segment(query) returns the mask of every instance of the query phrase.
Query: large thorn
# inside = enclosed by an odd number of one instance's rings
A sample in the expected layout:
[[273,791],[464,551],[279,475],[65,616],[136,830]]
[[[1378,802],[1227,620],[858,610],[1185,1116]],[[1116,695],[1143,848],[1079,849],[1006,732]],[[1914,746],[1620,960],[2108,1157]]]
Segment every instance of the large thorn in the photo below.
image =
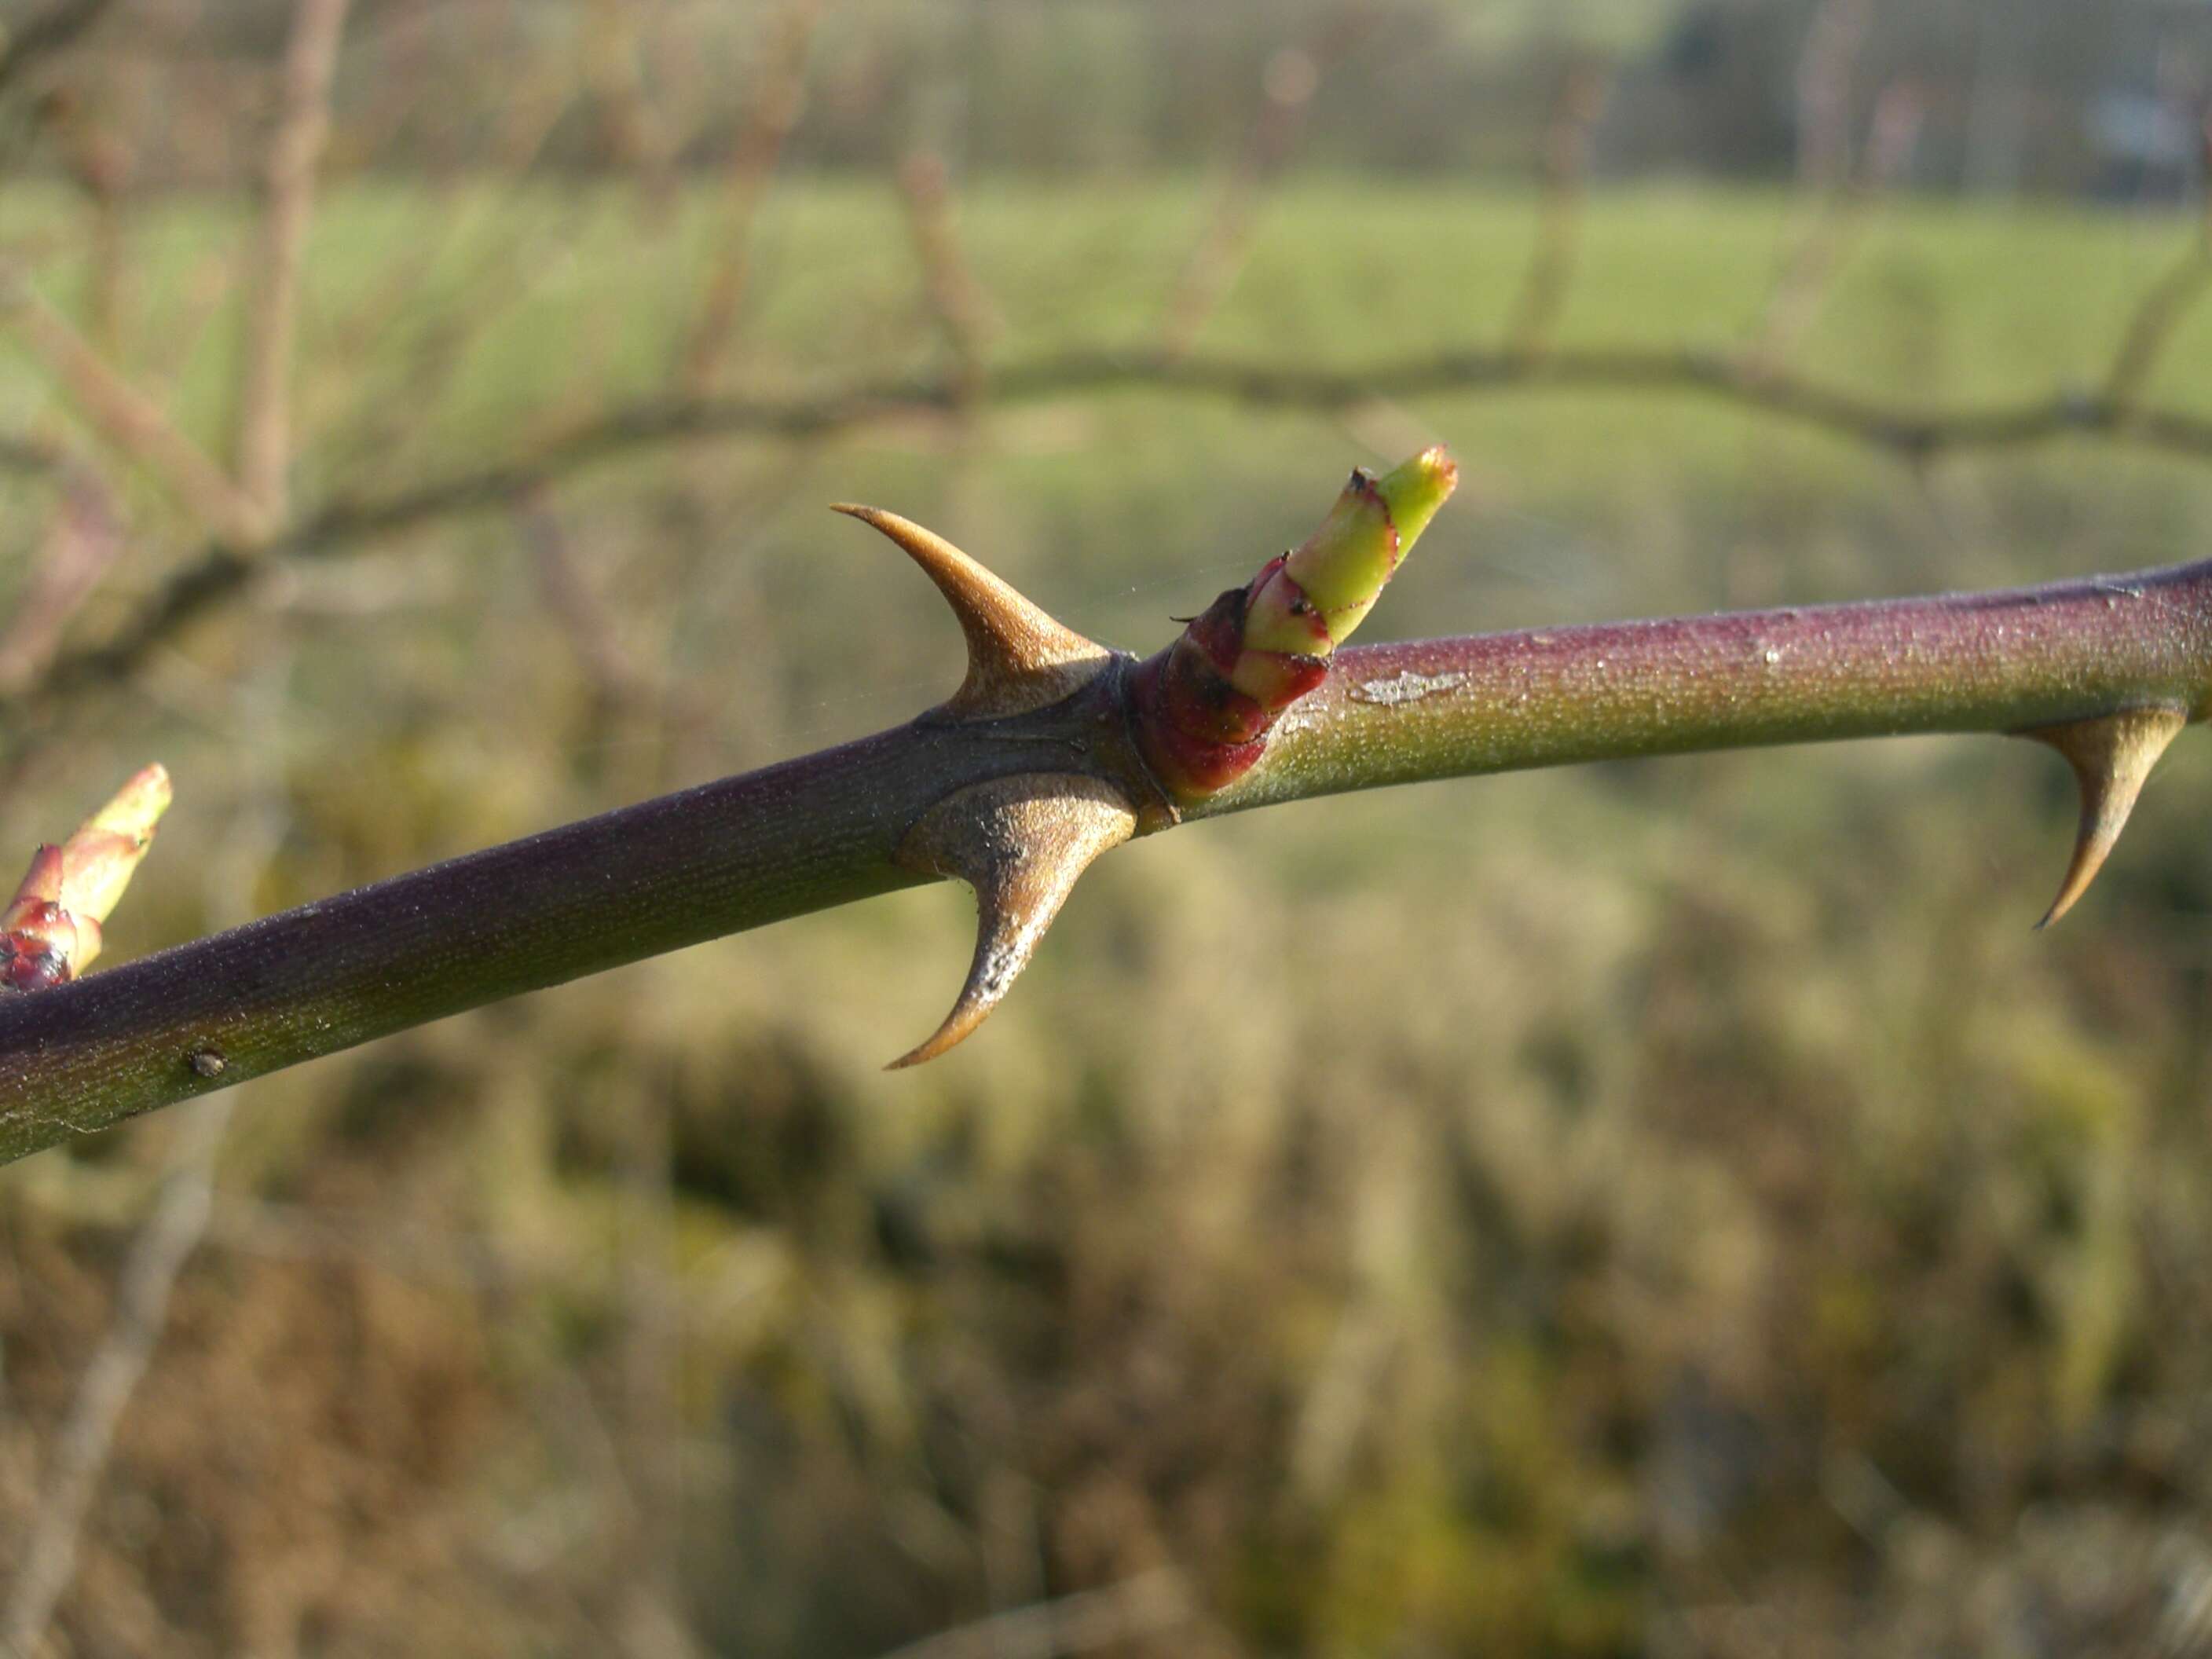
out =
[[1070,629],[944,538],[895,514],[865,505],[836,502],[832,509],[871,525],[907,552],[934,583],[952,608],[967,638],[968,669],[963,683],[943,708],[965,718],[988,718],[1021,714],[1060,701],[1084,685],[1103,668],[1111,655],[1104,647]]
[[903,837],[896,857],[907,867],[965,880],[974,888],[978,905],[978,940],[968,978],[950,1014],[929,1039],[893,1063],[893,1070],[942,1055],[975,1030],[1005,996],[1031,957],[1079,878],[1097,856],[1132,837],[1136,817],[1120,793],[1101,780],[1079,775],[1031,775],[1001,779],[958,790],[928,811]]
[[2087,889],[2124,830],[2142,787],[2160,755],[2188,721],[2185,710],[2151,706],[2021,732],[2053,748],[2069,762],[2076,775],[2081,799],[2079,825],[2073,854],[2052,905],[2037,927],[2047,927],[2064,915]]

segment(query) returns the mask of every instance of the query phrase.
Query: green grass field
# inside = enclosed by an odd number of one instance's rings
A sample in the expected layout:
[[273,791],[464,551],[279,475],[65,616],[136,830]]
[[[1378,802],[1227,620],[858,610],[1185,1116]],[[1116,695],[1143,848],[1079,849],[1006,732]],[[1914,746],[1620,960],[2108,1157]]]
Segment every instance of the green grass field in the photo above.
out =
[[[635,1553],[624,1502],[675,1514],[684,1603],[728,1651],[865,1656],[997,1607],[1176,1568],[1203,1614],[1132,1654],[2082,1652],[2137,1638],[2212,1578],[2212,955],[2208,746],[2184,739],[2092,896],[2048,936],[2029,931],[2061,869],[2074,809],[2063,769],[2031,744],[1929,740],[1649,763],[1400,790],[1212,823],[1120,852],[1085,881],[1034,969],[978,1039],[919,1073],[878,1072],[939,1018],[966,962],[967,897],[930,889],[664,958],[255,1084],[244,1098],[209,1264],[192,1276],[88,1547],[120,1607],[283,1595],[464,1654],[556,1651],[620,1602]],[[1134,392],[874,424],[819,444],[728,440],[632,457],[565,483],[550,507],[616,648],[673,689],[682,717],[596,694],[508,514],[476,514],[301,569],[162,652],[0,816],[24,847],[155,755],[178,778],[171,824],[108,936],[117,958],[469,848],[906,719],[957,679],[957,635],[921,580],[826,501],[874,500],[942,528],[1086,632],[1142,649],[1313,521],[1347,467],[1448,441],[1467,481],[1369,625],[1375,637],[2002,583],[2176,561],[2212,551],[2212,469],[2082,442],[1909,468],[1829,436],[1676,396],[1529,392],[1381,404],[1337,421]],[[713,198],[655,219],[625,198],[355,186],[330,198],[312,251],[300,485],[307,508],[456,475],[666,383],[713,255]],[[2137,297],[2185,247],[2179,220],[1912,201],[1875,209],[1802,343],[1802,370],[1869,395],[1948,408],[2096,386]],[[1496,340],[1515,297],[1537,204],[1514,193],[1308,179],[1275,198],[1202,349],[1298,365],[1353,365]],[[770,396],[934,365],[943,354],[888,190],[813,181],[782,190],[761,217],[732,388]],[[961,202],[962,238],[1002,321],[999,359],[1149,341],[1208,193],[1135,181],[1073,191],[981,185]],[[1675,187],[1596,198],[1559,343],[1725,347],[1754,325],[1796,219],[1790,202]],[[100,1322],[99,1261],[170,1129],[156,1121],[8,1172],[0,1319],[16,1442],[52,1419]],[[149,207],[134,228],[122,354],[211,445],[223,431],[236,321],[222,279],[235,216],[188,202]],[[194,541],[149,488],[137,547],[83,626],[108,625]],[[2156,400],[2212,413],[2212,307],[2173,338]],[[203,1514],[205,1546],[155,1550],[131,1529],[130,1493]],[[11,479],[1,535],[21,569],[45,487]],[[0,376],[0,412],[66,431],[35,376]],[[674,1173],[664,1241],[641,1194],[665,1152]],[[649,1486],[611,1496],[595,1434]],[[14,234],[69,226],[43,199],[16,207]],[[40,278],[71,305],[83,273],[57,258]]]

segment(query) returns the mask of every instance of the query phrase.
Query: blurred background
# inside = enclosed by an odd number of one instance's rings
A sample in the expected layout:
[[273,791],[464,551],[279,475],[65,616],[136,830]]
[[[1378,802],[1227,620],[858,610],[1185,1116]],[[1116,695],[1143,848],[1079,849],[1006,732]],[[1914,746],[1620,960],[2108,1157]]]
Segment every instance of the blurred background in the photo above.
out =
[[[969,897],[949,885],[797,921],[408,1033],[0,1171],[0,1639],[27,1655],[1580,1656],[2196,1654],[2212,1646],[2212,744],[2181,742],[2081,908],[2036,935],[2075,811],[2065,769],[2033,744],[1960,738],[1607,765],[1310,802],[1157,837],[1102,863],[1003,1012],[947,1060],[883,1075],[947,1006],[970,949]],[[1449,441],[1465,482],[1368,628],[1378,638],[2046,580],[2202,556],[2212,524],[2212,449],[2154,412],[2212,417],[2206,0],[8,0],[0,13],[0,848],[59,836],[144,761],[167,762],[179,803],[107,938],[115,960],[510,836],[903,721],[957,683],[958,637],[921,579],[826,501],[875,501],[942,529],[1085,633],[1140,650],[1315,523],[1346,469]],[[2024,410],[2059,436],[1994,444],[1953,417]]]

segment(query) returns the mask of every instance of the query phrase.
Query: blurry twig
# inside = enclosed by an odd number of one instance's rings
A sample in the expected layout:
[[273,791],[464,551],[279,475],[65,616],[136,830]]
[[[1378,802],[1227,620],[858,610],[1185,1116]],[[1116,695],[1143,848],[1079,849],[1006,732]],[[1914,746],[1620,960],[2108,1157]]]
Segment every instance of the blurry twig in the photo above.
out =
[[[2208,178],[2196,236],[2190,246],[2160,281],[2148,292],[2131,319],[2106,380],[2105,396],[2117,404],[2130,405],[2147,382],[2176,329],[2212,280],[2212,178]],[[2212,172],[2212,112],[2207,112],[2201,127],[2207,172]]]
[[6,293],[0,299],[28,349],[112,446],[155,474],[219,541],[250,548],[268,540],[286,515],[284,478],[289,462],[289,385],[296,316],[301,249],[312,206],[314,169],[328,129],[328,85],[349,0],[300,0],[284,71],[282,108],[267,166],[268,204],[255,268],[257,287],[240,382],[235,483],[15,271],[0,272]]
[[[523,489],[513,501],[515,521],[532,562],[541,597],[560,627],[600,707],[607,714],[634,721],[653,740],[621,746],[647,768],[658,766],[662,739],[683,741],[705,732],[711,724],[711,710],[672,673],[648,669],[621,642],[619,621],[580,569],[570,541],[551,503],[550,486],[539,485]],[[650,787],[652,776],[625,778],[626,794]]]
[[0,474],[37,475],[68,471],[73,463],[67,451],[44,440],[28,435],[0,435]]
[[1584,180],[1587,173],[1592,132],[1603,109],[1612,78],[1609,70],[1586,58],[1577,58],[1565,70],[1544,139],[1542,163],[1542,199],[1537,239],[1506,333],[1510,346],[1522,356],[1540,356],[1548,346],[1570,285],[1577,254]]
[[[1737,410],[1779,416],[1912,463],[1947,453],[2022,447],[2063,437],[2090,437],[2212,465],[2212,417],[2069,391],[2013,404],[1932,411],[1871,398],[1812,379],[1757,374],[1731,353],[1630,347],[1555,351],[1533,360],[1496,349],[1437,353],[1340,369],[1280,368],[1254,362],[1147,354],[1075,354],[997,368],[990,382],[994,405],[1128,388],[1215,398],[1248,405],[1335,412],[1386,398],[1489,395],[1564,389],[1698,396]],[[957,374],[873,382],[793,400],[678,398],[618,407],[506,460],[378,499],[338,502],[294,527],[267,551],[271,558],[327,556],[459,514],[500,509],[527,489],[639,452],[738,434],[793,438],[824,435],[920,410],[958,410],[963,390]],[[17,744],[31,740],[27,726],[76,692],[126,677],[176,630],[241,592],[257,571],[254,560],[220,545],[181,568],[106,641],[60,655],[15,705]]]
[[969,402],[981,396],[988,345],[999,325],[991,304],[964,258],[957,235],[945,165],[940,157],[928,152],[910,155],[898,170],[898,181],[933,315],[951,349]]
[[171,422],[161,409],[111,366],[17,271],[0,270],[0,304],[25,345],[109,445],[155,475],[214,538],[247,545],[264,538],[270,520],[192,440]]
[[[480,181],[464,178],[446,187],[447,204],[427,245],[410,246],[404,257],[392,261],[384,280],[331,331],[342,353],[349,358],[365,352],[371,343],[386,337],[410,304],[417,299],[448,252],[463,244],[513,206],[520,191],[519,186],[498,196],[474,188]],[[572,100],[566,73],[549,56],[545,64],[524,78],[502,120],[496,148],[502,172],[518,179],[530,171]],[[504,259],[483,259],[462,288],[475,287],[495,264],[501,294],[527,289],[506,270]]]
[[9,29],[0,45],[0,91],[5,90],[42,60],[70,46],[108,11],[114,0],[60,0],[18,27]]
[[240,255],[235,248],[214,250],[204,254],[178,286],[179,311],[160,331],[153,349],[142,354],[141,386],[152,400],[171,403],[195,356],[206,339],[211,323],[238,286]]
[[120,356],[121,323],[128,253],[123,206],[136,159],[121,125],[105,107],[114,93],[105,88],[88,93],[79,88],[52,94],[46,101],[45,119],[56,141],[63,168],[84,197],[90,216],[84,307],[88,332],[95,348],[112,360]]
[[26,1543],[0,1619],[0,1652],[25,1656],[35,1651],[58,1603],[74,1576],[82,1528],[107,1462],[116,1429],[165,1327],[168,1301],[178,1275],[204,1233],[210,1211],[215,1166],[235,1097],[227,1095],[193,1103],[183,1121],[155,1209],[133,1241],[119,1276],[115,1317],[88,1365],[51,1454],[32,1534]]
[[[540,52],[515,76],[489,149],[499,173],[514,182],[501,193],[483,191],[481,177],[458,171],[441,184],[441,205],[428,241],[417,243],[392,262],[380,282],[332,325],[328,336],[337,354],[348,361],[366,355],[372,343],[387,341],[410,306],[418,301],[449,253],[514,209],[525,192],[525,179],[576,95],[573,67],[566,53]],[[454,288],[464,297],[451,308],[470,320],[457,324],[444,318],[414,349],[417,371],[434,362],[440,373],[450,373],[465,356],[468,337],[483,321],[477,297],[483,289],[495,290],[499,303],[510,304],[530,289],[523,276],[533,267],[501,247],[478,260]],[[381,383],[350,387],[353,427],[362,426],[394,405],[405,408],[404,420],[435,402],[434,395],[390,395]],[[383,448],[391,433],[377,422],[370,441]],[[523,274],[509,268],[520,262]]]
[[2106,380],[2104,396],[2115,404],[2130,405],[2147,381],[2179,323],[2212,281],[2212,225],[2209,227],[2151,290],[2132,318]]
[[657,702],[659,688],[622,647],[613,618],[577,569],[568,539],[552,508],[547,489],[541,484],[519,492],[514,505],[516,522],[531,556],[541,596],[562,629],[580,667],[601,701],[620,708],[635,708]]
[[1893,186],[1909,164],[1917,142],[1925,108],[1918,87],[1902,81],[1887,87],[1880,98],[1856,173],[1832,190],[1784,263],[1745,356],[1753,373],[1769,376],[1778,372],[1818,314],[1833,276],[1864,224],[1867,210]]
[[114,561],[123,544],[120,512],[99,479],[88,468],[72,467],[69,473],[21,601],[0,636],[0,696],[11,696],[41,675],[57,652],[64,627]]
[[590,11],[583,46],[583,66],[600,113],[603,141],[616,164],[642,177],[646,202],[659,208],[673,199],[677,143],[648,96],[639,38],[643,8],[634,0],[596,0]]
[[1196,1615],[1194,1602],[1182,1575],[1172,1568],[1160,1568],[1133,1577],[1115,1585],[1003,1612],[898,1648],[884,1659],[1053,1659],[1152,1636],[1184,1626]]
[[732,336],[750,273],[753,225],[773,179],[787,139],[804,109],[806,64],[823,0],[788,0],[775,25],[750,90],[750,112],[731,155],[720,251],[680,366],[680,383],[690,394],[698,395],[712,386]]
[[[560,266],[556,253],[579,234],[591,198],[572,194],[552,220],[511,245],[496,241],[453,282],[451,299],[436,308],[399,351],[403,367],[396,382],[376,377],[349,389],[350,405],[324,438],[324,452],[334,470],[373,454],[389,465],[423,428],[418,412],[437,406],[441,395],[470,359],[471,349],[501,320],[527,301]],[[357,339],[372,338],[365,313]]]
[[516,179],[528,173],[543,150],[547,137],[571,106],[577,93],[571,65],[554,53],[542,54],[508,93],[489,147],[492,163],[500,172]]
[[1808,31],[1796,73],[1799,184],[1808,191],[1832,195],[1844,187],[1849,164],[1850,83],[1871,22],[1872,0],[1821,0]]
[[328,137],[330,88],[349,0],[298,0],[283,70],[279,110],[266,161],[264,207],[248,313],[250,319],[239,389],[236,459],[240,489],[271,526],[285,520],[292,445],[289,393],[301,284],[301,253],[313,211],[317,167]]
[[672,1571],[680,1545],[683,1492],[682,1413],[678,1391],[684,1348],[684,1299],[675,1275],[678,1249],[674,1206],[671,1107],[665,1079],[647,1065],[622,1103],[629,1131],[623,1158],[617,1255],[624,1314],[622,1339],[624,1444],[635,1521],[627,1549],[629,1591],[621,1617],[627,1650],[635,1655],[691,1656],[702,1650],[680,1613],[682,1598]]
[[1188,354],[1227,291],[1249,252],[1258,203],[1291,154],[1301,133],[1324,69],[1350,49],[1371,18],[1368,0],[1343,0],[1306,46],[1281,47],[1268,58],[1262,75],[1261,107],[1242,157],[1224,185],[1164,307],[1159,337],[1160,348],[1171,358]]

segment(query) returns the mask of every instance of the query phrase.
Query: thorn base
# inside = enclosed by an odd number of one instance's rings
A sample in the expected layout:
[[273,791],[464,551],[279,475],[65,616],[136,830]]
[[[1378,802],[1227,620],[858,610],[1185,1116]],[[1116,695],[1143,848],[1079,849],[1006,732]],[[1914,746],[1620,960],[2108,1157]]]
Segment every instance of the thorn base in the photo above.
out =
[[2075,844],[2056,897],[2037,927],[2046,927],[2066,914],[2087,890],[2124,829],[2144,783],[2162,752],[2188,722],[2188,712],[2177,707],[2153,705],[2021,732],[2054,749],[2067,760],[2075,775],[2081,800]]
[[951,1012],[931,1038],[890,1064],[894,1070],[940,1056],[973,1032],[1002,1000],[1029,962],[1080,875],[1099,854],[1132,838],[1137,815],[1119,791],[1102,780],[1082,775],[1028,774],[996,780],[956,791],[928,811],[905,836],[896,858],[907,868],[965,880],[975,891],[978,910],[978,941],[967,979]]

